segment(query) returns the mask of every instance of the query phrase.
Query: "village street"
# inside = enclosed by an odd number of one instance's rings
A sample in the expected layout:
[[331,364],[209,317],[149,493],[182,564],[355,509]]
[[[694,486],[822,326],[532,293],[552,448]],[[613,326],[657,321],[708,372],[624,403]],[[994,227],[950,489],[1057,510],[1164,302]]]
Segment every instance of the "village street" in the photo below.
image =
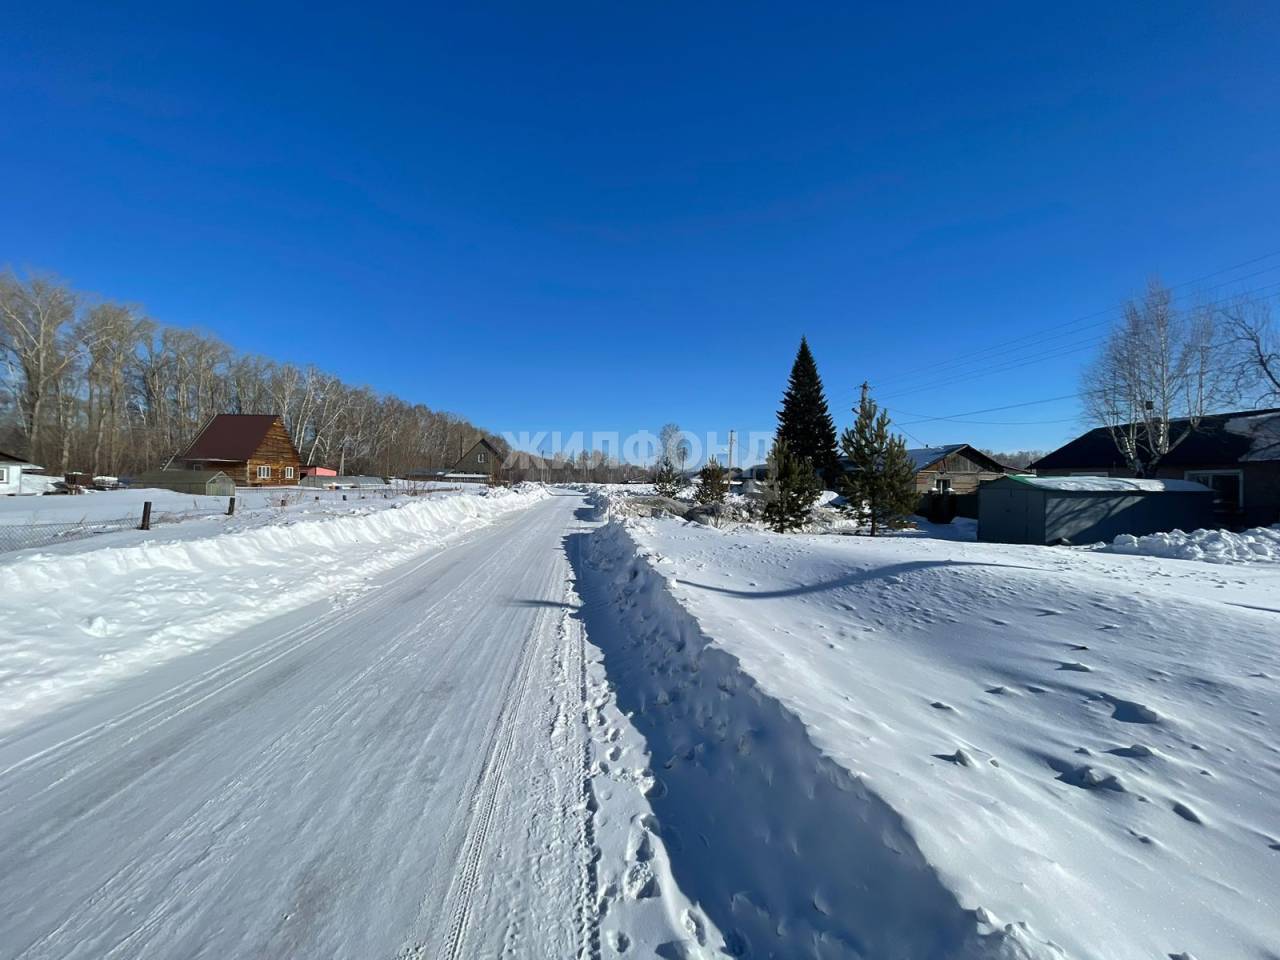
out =
[[0,951],[4,957],[352,957],[571,956],[593,936],[582,711],[581,636],[572,632],[570,568],[562,541],[579,525],[582,497],[560,494],[379,576],[363,591],[311,604],[104,690],[5,735],[0,747]]

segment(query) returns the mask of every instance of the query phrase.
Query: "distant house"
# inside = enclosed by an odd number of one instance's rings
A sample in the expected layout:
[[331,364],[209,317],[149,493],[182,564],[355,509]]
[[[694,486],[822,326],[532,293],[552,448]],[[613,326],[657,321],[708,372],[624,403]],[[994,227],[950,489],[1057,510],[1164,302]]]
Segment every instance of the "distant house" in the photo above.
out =
[[[923,494],[934,492],[960,494],[975,493],[982,482],[1020,472],[1014,468],[1000,463],[968,444],[961,443],[931,447],[907,449],[914,466],[917,492]],[[849,463],[842,458],[841,463],[847,471]]]
[[21,477],[24,472],[32,472],[43,469],[19,457],[0,450],[0,495],[15,495],[22,492],[22,486]]
[[212,419],[186,451],[174,460],[185,469],[222,471],[239,486],[295,486],[300,478],[301,461],[280,416],[273,415],[219,414]]
[[549,462],[540,457],[523,451],[514,451],[508,456],[489,439],[481,436],[452,465],[442,468],[413,470],[405,476],[410,480],[452,482],[489,482],[500,477],[505,480],[518,479],[540,479],[541,473],[549,468]]
[[309,477],[334,477],[338,476],[337,470],[321,466],[313,465],[305,465],[300,468],[300,476],[304,478]]
[[[1216,522],[1230,527],[1266,526],[1280,521],[1280,408],[1219,414],[1203,417],[1194,431],[1160,459],[1150,478],[1187,480],[1203,484],[1214,490]],[[1134,477],[1106,427],[1090,430],[1031,465],[1040,476],[1087,476]],[[1170,421],[1170,433],[1175,436],[1185,427],[1187,420]]]
[[461,473],[480,474],[494,476],[502,466],[504,457],[501,451],[487,438],[481,436],[450,468],[451,473]]

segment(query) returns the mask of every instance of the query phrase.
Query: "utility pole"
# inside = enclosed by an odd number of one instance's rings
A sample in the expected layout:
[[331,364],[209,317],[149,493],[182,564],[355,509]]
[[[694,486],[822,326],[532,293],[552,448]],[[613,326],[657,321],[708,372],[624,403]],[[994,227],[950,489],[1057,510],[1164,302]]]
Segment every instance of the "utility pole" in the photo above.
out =
[[728,451],[728,470],[732,471],[734,464],[735,431],[732,429],[729,430]]

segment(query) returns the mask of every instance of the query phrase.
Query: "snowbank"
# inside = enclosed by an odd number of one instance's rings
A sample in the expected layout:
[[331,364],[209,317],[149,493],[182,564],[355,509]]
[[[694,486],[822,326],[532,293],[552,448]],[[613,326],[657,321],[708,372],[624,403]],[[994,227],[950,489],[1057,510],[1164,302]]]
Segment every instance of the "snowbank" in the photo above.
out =
[[657,813],[687,851],[669,853],[673,874],[727,940],[741,936],[753,955],[821,956],[1064,956],[1118,960],[1168,956],[1257,957],[1280,943],[1280,890],[1274,873],[1280,834],[1274,755],[1280,735],[1280,653],[1274,643],[1280,571],[1262,566],[1214,570],[1155,558],[898,537],[878,539],[772,535],[655,520],[629,520],[598,533],[594,561],[606,573],[618,640],[589,601],[584,613],[624,705],[651,745]]
[[0,729],[10,727],[84,692],[218,640],[246,626],[328,596],[338,601],[363,588],[372,576],[453,538],[548,497],[543,487],[484,491],[479,495],[399,500],[382,509],[367,507],[355,515],[300,519],[193,539],[180,534],[122,546],[100,546],[101,541],[83,541],[76,552],[23,553],[0,556]]
[[664,559],[637,547],[629,526],[614,520],[594,536],[586,564],[579,564],[579,590],[588,638],[604,653],[604,669],[619,710],[644,738],[651,764],[637,774],[619,770],[624,779],[638,776],[652,809],[616,876],[607,858],[599,865],[604,889],[620,888],[630,901],[655,898],[698,905],[681,912],[687,937],[662,956],[751,956],[1003,958],[1060,957],[1019,924],[1003,924],[987,911],[966,908],[945,884],[913,837],[911,825],[862,780],[824,754],[799,715],[774,696],[674,598]]
[[1239,533],[1222,530],[1210,530],[1202,529],[1187,533],[1177,530],[1138,537],[1126,534],[1117,537],[1112,544],[1101,549],[1109,552],[1225,564],[1257,562],[1280,562],[1280,525],[1267,528],[1255,528]]

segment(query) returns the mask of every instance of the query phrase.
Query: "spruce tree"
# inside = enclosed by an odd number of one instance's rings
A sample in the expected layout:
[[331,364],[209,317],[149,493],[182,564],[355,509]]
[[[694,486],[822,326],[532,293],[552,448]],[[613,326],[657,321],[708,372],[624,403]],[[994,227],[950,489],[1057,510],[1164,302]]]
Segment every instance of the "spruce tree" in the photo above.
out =
[[810,509],[823,489],[809,461],[794,455],[785,441],[780,438],[775,441],[769,456],[769,465],[764,512],[765,521],[777,532],[800,529],[808,518]]
[[843,432],[841,440],[843,454],[849,463],[849,470],[843,481],[842,492],[846,500],[845,508],[866,525],[871,536],[875,536],[884,529],[905,526],[907,518],[915,512],[918,502],[914,466],[902,437],[890,434],[888,411],[879,411],[864,384],[855,424]]
[[698,483],[695,498],[699,504],[718,504],[724,502],[729,489],[729,476],[727,471],[716,459],[711,459],[703,466],[698,475]]
[[840,473],[837,462],[836,433],[816,364],[806,339],[802,337],[778,415],[778,439],[784,441],[791,455],[810,462],[822,478],[829,484],[834,485]]
[[668,456],[663,456],[656,467],[653,479],[655,490],[660,496],[675,498],[683,486],[684,480],[683,476],[678,472]]

